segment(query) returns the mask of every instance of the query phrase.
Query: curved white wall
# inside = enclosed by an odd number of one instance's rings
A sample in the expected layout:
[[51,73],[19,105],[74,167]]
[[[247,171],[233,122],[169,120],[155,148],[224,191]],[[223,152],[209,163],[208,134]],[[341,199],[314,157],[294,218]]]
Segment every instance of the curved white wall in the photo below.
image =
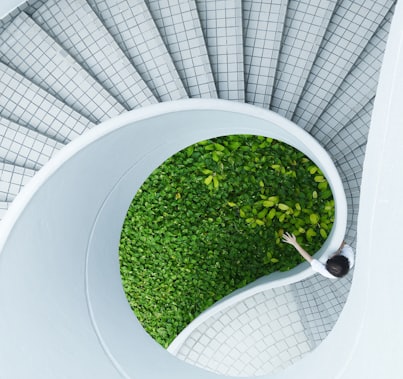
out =
[[335,250],[344,236],[346,212],[343,188],[337,172],[325,151],[306,133],[292,123],[273,113],[250,106],[218,100],[184,100],[171,103],[163,103],[126,114],[103,124],[69,145],[32,180],[17,198],[3,221],[3,232],[0,238],[0,366],[7,379],[32,377],[33,372],[40,379],[53,378],[211,378],[217,375],[187,365],[173,357],[152,340],[136,320],[126,300],[121,284],[117,252],[122,224],[129,205],[135,193],[149,174],[168,157],[187,146],[201,140],[227,134],[255,134],[269,136],[286,142],[306,153],[319,165],[328,178],[333,178],[331,185],[336,198],[336,216],[342,220],[326,244],[326,249]]
[[0,20],[2,20],[4,18],[15,9],[26,2],[25,0],[6,0],[8,1],[3,0],[1,1],[0,2]]

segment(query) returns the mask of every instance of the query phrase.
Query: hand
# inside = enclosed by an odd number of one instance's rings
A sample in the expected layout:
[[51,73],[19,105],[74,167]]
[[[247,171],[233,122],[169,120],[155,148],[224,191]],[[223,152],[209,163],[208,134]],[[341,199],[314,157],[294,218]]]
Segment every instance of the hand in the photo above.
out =
[[291,234],[287,232],[283,234],[282,239],[283,242],[293,245],[294,247],[298,245],[298,243],[294,234]]

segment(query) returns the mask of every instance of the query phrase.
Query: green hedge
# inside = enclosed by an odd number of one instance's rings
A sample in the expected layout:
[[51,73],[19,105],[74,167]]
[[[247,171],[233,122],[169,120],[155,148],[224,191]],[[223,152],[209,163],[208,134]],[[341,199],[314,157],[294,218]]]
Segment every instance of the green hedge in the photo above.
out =
[[281,242],[280,237],[284,231],[292,232],[309,252],[314,253],[320,248],[332,226],[334,218],[334,202],[327,182],[320,170],[303,154],[286,144],[261,136],[234,135],[201,142],[191,146],[176,154],[154,171],[135,196],[127,214],[120,241],[120,258],[122,282],[129,302],[135,314],[148,333],[163,346],[167,347],[181,330],[203,311],[224,296],[258,278],[271,272],[288,270],[301,262],[301,258],[291,246]]

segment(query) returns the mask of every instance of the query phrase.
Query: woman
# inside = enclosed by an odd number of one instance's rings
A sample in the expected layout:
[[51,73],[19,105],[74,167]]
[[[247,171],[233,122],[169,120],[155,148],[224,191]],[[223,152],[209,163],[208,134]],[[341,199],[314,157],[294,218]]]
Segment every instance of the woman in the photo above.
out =
[[324,264],[317,260],[311,257],[311,255],[303,249],[297,241],[295,235],[286,232],[282,237],[284,242],[293,246],[299,252],[302,257],[310,263],[313,270],[328,278],[336,279],[345,276],[354,265],[354,252],[352,248],[343,241],[343,242],[339,249]]

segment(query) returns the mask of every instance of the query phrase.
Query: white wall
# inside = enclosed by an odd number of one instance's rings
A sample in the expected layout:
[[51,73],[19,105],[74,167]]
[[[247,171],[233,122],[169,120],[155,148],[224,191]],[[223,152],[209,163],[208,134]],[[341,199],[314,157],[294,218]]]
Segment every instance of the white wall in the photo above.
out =
[[27,1],[15,0],[0,0],[0,20],[4,18],[6,16],[12,11],[19,6],[25,3]]
[[[292,123],[273,113],[247,105],[218,100],[184,100],[151,106],[122,115],[95,128],[69,145],[36,176],[21,192],[2,221],[2,232],[0,236],[0,361],[1,373],[8,379],[32,377],[32,372],[40,379],[89,378],[211,378],[217,376],[179,361],[157,344],[142,328],[131,311],[123,291],[119,272],[118,247],[123,220],[134,194],[149,174],[167,158],[183,148],[201,140],[227,134],[258,134],[282,140],[300,149],[317,162],[331,182],[336,199],[336,216],[345,220],[346,213],[343,187],[336,170],[328,155],[312,137]],[[344,235],[345,222],[338,228],[326,245],[331,250],[337,249]],[[25,364],[19,364],[23,355]]]

